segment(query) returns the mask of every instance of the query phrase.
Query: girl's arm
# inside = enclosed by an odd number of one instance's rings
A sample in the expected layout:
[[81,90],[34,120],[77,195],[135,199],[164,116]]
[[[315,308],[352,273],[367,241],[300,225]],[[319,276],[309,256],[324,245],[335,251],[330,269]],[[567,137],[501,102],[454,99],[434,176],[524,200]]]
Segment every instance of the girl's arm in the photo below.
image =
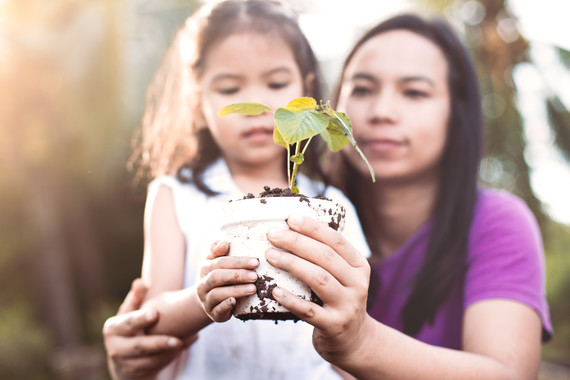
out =
[[145,211],[145,254],[143,264],[143,277],[149,286],[149,295],[144,307],[151,307],[160,313],[159,321],[148,332],[155,334],[165,334],[186,338],[195,334],[213,321],[221,322],[229,319],[237,298],[250,295],[255,292],[255,287],[252,283],[258,278],[253,269],[259,265],[257,259],[233,257],[219,257],[225,254],[228,247],[222,245],[222,251],[214,246],[200,270],[200,279],[196,285],[182,290],[183,283],[186,245],[185,239],[179,226],[174,207],[174,202],[171,190],[162,185],[150,200]]
[[290,255],[274,250],[267,251],[267,259],[273,265],[289,272],[308,284],[324,302],[323,307],[300,299],[280,289],[275,289],[273,293],[278,301],[302,319],[315,326],[313,336],[315,347],[321,356],[360,379],[403,378],[445,379],[533,379],[537,377],[541,343],[541,321],[536,312],[528,306],[508,300],[486,300],[475,303],[466,310],[463,328],[463,351],[440,348],[423,343],[376,321],[366,313],[366,302],[370,268],[367,262],[340,234],[325,226],[307,218],[291,216],[288,220],[291,230],[271,231],[268,236],[274,245],[295,253]]
[[165,334],[186,338],[193,335],[208,324],[210,320],[201,307],[194,287],[182,289],[184,277],[186,244],[184,236],[178,224],[172,190],[165,186],[161,185],[154,191],[150,191],[147,201],[144,218],[144,252],[142,272],[142,277],[148,289],[143,308],[152,308],[158,310],[161,319],[148,331],[154,334]]

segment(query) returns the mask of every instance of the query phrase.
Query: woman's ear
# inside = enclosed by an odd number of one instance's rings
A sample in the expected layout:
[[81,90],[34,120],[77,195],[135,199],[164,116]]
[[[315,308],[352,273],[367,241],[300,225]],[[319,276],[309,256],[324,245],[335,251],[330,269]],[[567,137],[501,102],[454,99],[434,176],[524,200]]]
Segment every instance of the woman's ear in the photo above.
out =
[[[314,93],[315,90],[314,85],[315,77],[315,73],[311,72],[305,76],[304,81],[304,95],[308,96]],[[320,100],[316,98],[317,102]]]

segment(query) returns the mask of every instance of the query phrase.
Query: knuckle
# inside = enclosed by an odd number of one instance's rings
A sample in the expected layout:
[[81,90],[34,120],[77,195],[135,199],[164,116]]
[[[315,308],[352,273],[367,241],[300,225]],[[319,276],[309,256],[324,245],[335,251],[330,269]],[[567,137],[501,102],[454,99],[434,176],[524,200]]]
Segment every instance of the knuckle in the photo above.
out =
[[241,275],[239,271],[232,271],[230,275],[230,279],[229,279],[231,283],[239,283],[241,279]]
[[146,351],[145,350],[143,346],[138,342],[136,342],[133,346],[133,351],[135,354],[136,355],[140,356],[144,355]]
[[324,260],[328,263],[332,262],[333,261],[337,258],[338,254],[333,249],[326,247],[328,248],[324,250],[322,256]]
[[111,360],[116,361],[120,358],[120,357],[117,351],[112,347],[106,347],[107,349],[107,354]]
[[315,279],[316,283],[321,287],[324,287],[328,285],[330,281],[330,274],[322,269],[320,269],[316,274]]
[[114,334],[112,334],[113,327],[113,323],[111,319],[109,319],[105,321],[105,322],[102,329],[102,335],[106,338],[107,338]]
[[301,312],[301,316],[299,316],[303,319],[310,319],[314,317],[316,313],[316,308],[314,304],[310,303],[308,303],[302,310]]
[[338,234],[335,234],[335,236],[332,241],[331,244],[332,249],[337,252],[339,252],[343,250],[346,246],[346,244],[345,240],[342,235]]

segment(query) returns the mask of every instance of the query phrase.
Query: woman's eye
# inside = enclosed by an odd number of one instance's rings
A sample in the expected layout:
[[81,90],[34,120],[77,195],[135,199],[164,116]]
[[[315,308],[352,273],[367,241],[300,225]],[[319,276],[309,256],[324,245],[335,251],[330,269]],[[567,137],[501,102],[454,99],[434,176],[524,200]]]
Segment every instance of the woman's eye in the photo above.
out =
[[411,89],[404,91],[405,96],[406,96],[413,99],[423,98],[427,97],[427,93],[423,91]]
[[275,90],[281,89],[287,86],[289,84],[285,82],[274,82],[269,84],[269,88]]
[[372,93],[372,91],[370,88],[362,86],[354,86],[351,92],[352,97],[353,96],[364,96],[368,95]]
[[235,87],[230,87],[226,88],[222,88],[218,90],[219,93],[223,95],[231,95],[237,93],[239,90],[239,88]]

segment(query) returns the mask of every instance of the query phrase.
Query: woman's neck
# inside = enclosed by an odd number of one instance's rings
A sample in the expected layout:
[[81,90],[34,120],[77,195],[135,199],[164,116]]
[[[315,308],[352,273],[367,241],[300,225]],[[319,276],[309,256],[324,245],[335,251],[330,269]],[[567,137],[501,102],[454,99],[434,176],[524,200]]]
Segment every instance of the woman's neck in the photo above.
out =
[[374,234],[374,245],[381,257],[385,257],[391,255],[416,233],[431,217],[437,196],[438,190],[438,183],[436,178],[408,182],[392,183],[379,181],[368,190],[372,195],[375,206],[374,217],[375,228],[378,232]]
[[240,164],[226,160],[227,165],[233,181],[236,185],[244,194],[251,193],[256,195],[263,191],[263,186],[286,188],[288,185],[284,172],[285,172],[285,164],[278,160],[274,163],[265,163],[261,165],[248,165]]

